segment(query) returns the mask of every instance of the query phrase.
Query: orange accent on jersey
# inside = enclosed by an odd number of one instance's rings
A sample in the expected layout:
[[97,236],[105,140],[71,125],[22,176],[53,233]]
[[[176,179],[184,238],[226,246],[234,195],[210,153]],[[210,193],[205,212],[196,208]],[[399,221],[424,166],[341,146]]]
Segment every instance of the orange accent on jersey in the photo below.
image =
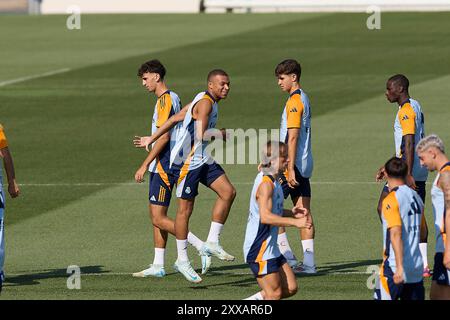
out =
[[183,166],[180,171],[180,175],[178,179],[178,183],[179,185],[186,176],[189,170],[188,171],[189,165],[195,150],[194,145],[191,150],[187,158],[187,159],[183,165]]
[[170,190],[171,187],[167,173],[164,170],[158,158],[157,161],[157,171],[163,181]]
[[303,103],[299,94],[295,94],[289,98],[286,104],[287,127],[288,128],[301,128],[301,120],[304,109],[304,107]]
[[160,97],[159,97],[156,108],[157,107],[158,108],[157,113],[158,111],[158,115],[156,123],[156,127],[160,127],[168,120],[172,106],[172,103],[170,93],[167,92]]
[[8,147],[8,144],[7,139],[4,132],[3,127],[4,126],[0,125],[0,149]]
[[384,218],[387,222],[387,229],[391,228],[395,226],[402,226],[402,222],[399,207],[399,205],[394,191],[393,191],[388,194],[388,196],[383,200],[382,205],[382,213]]
[[258,274],[261,275],[263,273],[264,269],[267,264],[267,261],[261,261],[257,263],[260,265],[259,266],[259,270]]
[[213,104],[216,102],[207,94],[205,94],[202,99],[205,99],[211,101],[212,105]]
[[267,240],[264,240],[262,244],[256,259],[255,261],[258,262],[263,261],[262,258],[263,260],[263,255],[267,247]]
[[440,173],[448,171],[450,171],[450,165],[448,165],[446,166],[440,170]]
[[402,128],[402,135],[404,136],[410,134],[415,134],[415,122],[416,116],[414,110],[411,105],[410,103],[405,103],[401,108],[398,114],[398,119]]
[[272,184],[273,186],[273,181],[269,178],[271,177],[265,176],[263,176],[263,178],[261,182],[261,183],[266,182],[268,182]]
[[380,279],[381,284],[383,287],[385,291],[386,292],[390,294],[390,292],[388,284],[387,278],[383,276],[381,276]]

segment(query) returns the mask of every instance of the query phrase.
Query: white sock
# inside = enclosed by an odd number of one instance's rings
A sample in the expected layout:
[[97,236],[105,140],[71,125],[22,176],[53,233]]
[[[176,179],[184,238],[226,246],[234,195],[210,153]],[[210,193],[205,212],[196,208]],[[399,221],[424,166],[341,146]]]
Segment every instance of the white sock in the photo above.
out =
[[259,292],[255,294],[243,300],[264,300],[263,296],[262,296],[261,292]]
[[221,232],[223,228],[223,224],[215,222],[211,222],[211,224],[209,234],[207,240],[207,242],[211,242],[216,243],[219,241],[219,237]]
[[182,240],[178,240],[177,238],[176,243],[177,243],[178,261],[181,262],[189,261],[187,253],[187,246],[188,242],[187,239]]
[[419,243],[419,247],[423,261],[424,267],[428,267],[427,250],[427,243]]
[[303,240],[301,241],[303,249],[304,255],[303,264],[307,266],[315,266],[314,257],[314,239],[310,239],[306,240]]
[[154,249],[155,253],[153,263],[155,265],[162,265],[164,266],[165,248],[156,248]]
[[204,243],[202,240],[201,240],[196,236],[193,233],[189,232],[188,235],[188,242],[198,250],[200,250],[202,247]]
[[278,237],[277,242],[281,253],[286,259],[291,260],[296,260],[296,258],[293,253],[288,241],[287,237],[286,232],[282,232],[284,233],[278,234]]

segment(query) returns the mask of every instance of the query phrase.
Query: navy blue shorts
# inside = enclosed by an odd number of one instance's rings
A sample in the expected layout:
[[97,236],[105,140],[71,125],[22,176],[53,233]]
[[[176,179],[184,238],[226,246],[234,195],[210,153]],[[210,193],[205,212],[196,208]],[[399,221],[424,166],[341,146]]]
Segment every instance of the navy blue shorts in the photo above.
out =
[[283,255],[280,255],[279,257],[263,261],[257,262],[247,262],[249,266],[255,277],[266,275],[272,273],[278,272],[283,264],[288,263]]
[[389,276],[385,277],[381,276],[382,280],[381,280],[380,288],[375,288],[375,294],[374,296],[375,300],[425,300],[425,291],[423,281],[416,283],[406,283],[398,285],[394,283],[393,278]]
[[172,193],[172,189],[175,183],[175,177],[171,174],[165,174],[161,175],[157,173],[150,172],[149,191],[149,202],[152,204],[168,207],[170,203]]
[[443,261],[444,256],[442,252],[438,252],[435,254],[434,261],[434,267],[432,280],[437,282],[440,285],[445,285],[450,286],[450,270],[445,268]]
[[287,172],[284,174],[279,176],[279,181],[283,189],[284,199],[288,198],[289,195],[293,201],[299,197],[311,197],[311,190],[309,178],[304,178],[299,171],[296,166],[294,168],[296,181],[300,184],[294,188],[290,188],[287,181]]
[[190,199],[195,198],[198,194],[199,182],[208,187],[214,182],[214,181],[225,173],[221,166],[215,162],[211,164],[206,163],[196,169],[184,172],[182,171],[178,174],[176,174],[178,182],[177,191],[176,193],[178,198],[186,199]]

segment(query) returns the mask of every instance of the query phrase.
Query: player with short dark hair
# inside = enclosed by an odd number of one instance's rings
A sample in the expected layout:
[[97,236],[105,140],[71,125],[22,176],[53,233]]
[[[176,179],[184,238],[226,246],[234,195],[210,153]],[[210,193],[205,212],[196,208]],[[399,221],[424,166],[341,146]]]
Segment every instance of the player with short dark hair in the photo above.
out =
[[[203,184],[214,191],[218,196],[212,211],[212,220],[208,238],[202,250],[203,254],[210,256],[212,255],[224,261],[233,261],[234,257],[226,252],[219,243],[219,237],[236,195],[235,189],[228,179],[222,167],[213,160],[206,150],[209,135],[216,125],[218,116],[218,102],[227,97],[230,89],[230,82],[228,74],[220,69],[214,69],[208,74],[207,81],[208,89],[197,94],[192,102],[172,117],[147,140],[140,142],[144,145],[154,142],[163,134],[167,132],[176,124],[183,121],[182,127],[177,137],[177,141],[171,152],[171,170],[177,174],[177,186],[178,208],[175,221],[175,229],[177,241],[178,258],[175,263],[176,269],[183,274],[188,281],[198,283],[202,280],[192,267],[189,261],[186,248],[189,220],[194,208],[195,199],[198,194],[199,183]],[[223,138],[223,131],[218,134]]]
[[[309,98],[300,85],[301,67],[297,61],[292,59],[288,59],[279,63],[275,70],[275,75],[278,80],[278,84],[283,91],[289,94],[289,98],[285,104],[281,120],[280,129],[280,141],[287,143],[289,158],[288,167],[285,175],[281,175],[279,179],[283,180],[283,186],[285,193],[285,197],[291,196],[292,201],[294,205],[305,208],[310,212],[311,208],[311,194],[310,179],[313,169],[313,160],[311,148],[311,114]],[[294,272],[299,273],[316,273],[316,269],[314,255],[314,244],[315,230],[311,214],[309,216],[313,227],[305,229],[300,229],[301,244],[303,248],[304,258],[302,263],[299,264],[289,245],[284,227],[279,228],[278,244],[283,255],[287,258],[289,265],[294,268]]]
[[383,199],[381,217],[383,228],[383,261],[381,266],[380,275],[377,280],[374,298],[378,300],[424,300],[423,271],[423,262],[419,247],[420,227],[423,211],[423,203],[417,192],[407,186],[406,181],[408,173],[408,166],[402,159],[394,157],[386,162],[384,168],[389,188],[389,194]]
[[[155,251],[153,263],[148,268],[133,274],[136,277],[146,277],[150,276],[161,277],[165,276],[164,259],[168,233],[175,234],[175,222],[167,214],[170,203],[173,188],[176,184],[176,177],[172,172],[170,168],[170,153],[174,145],[180,126],[177,126],[163,135],[159,140],[154,143],[150,152],[137,171],[135,175],[136,182],[140,183],[144,181],[144,175],[148,170],[150,175],[149,184],[149,211],[153,227],[153,231]],[[152,133],[154,133],[172,116],[180,111],[181,107],[181,103],[180,99],[176,93],[168,89],[164,79],[167,70],[159,60],[150,60],[141,65],[138,71],[138,76],[142,79],[142,84],[148,91],[153,93],[157,98],[152,121]],[[189,242],[198,250],[202,248],[204,243],[190,231],[188,235]],[[211,258],[206,255],[200,255],[202,262],[202,273],[206,273],[210,266],[211,262]]]
[[[408,173],[406,179],[406,184],[417,191],[424,203],[426,196],[426,182],[428,175],[426,168],[422,167],[415,151],[415,146],[425,134],[424,121],[424,117],[419,102],[411,98],[409,94],[409,81],[405,75],[397,74],[388,79],[386,85],[386,97],[389,102],[394,103],[398,105],[398,110],[394,124],[394,135],[396,156],[403,159],[408,166]],[[428,229],[424,214],[423,216],[420,246],[421,252],[424,263],[424,277],[430,277],[431,275],[428,265],[427,252],[427,245]],[[380,196],[378,204],[378,214],[381,215],[381,204],[383,200],[389,192],[387,186],[385,186]],[[384,166],[377,171],[376,180],[379,181],[383,179],[384,172]]]

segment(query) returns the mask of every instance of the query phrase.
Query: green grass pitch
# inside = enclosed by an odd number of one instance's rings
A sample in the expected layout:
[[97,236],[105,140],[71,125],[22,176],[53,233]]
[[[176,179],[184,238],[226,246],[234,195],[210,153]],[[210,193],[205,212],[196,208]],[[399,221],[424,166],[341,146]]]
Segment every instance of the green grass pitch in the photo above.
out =
[[[210,69],[219,67],[228,71],[231,78],[231,93],[221,104],[218,128],[277,128],[285,98],[277,86],[273,71],[278,61],[291,57],[300,60],[303,67],[302,84],[312,103],[312,132],[315,167],[312,179],[312,211],[317,227],[315,248],[319,274],[298,277],[299,291],[292,299],[372,299],[372,291],[367,288],[367,267],[380,264],[382,251],[381,229],[375,209],[382,186],[373,182],[376,169],[394,153],[392,126],[397,108],[384,99],[385,79],[396,73],[404,73],[411,79],[411,95],[420,101],[424,109],[427,133],[437,133],[450,145],[449,119],[450,45],[450,13],[384,13],[382,17],[382,30],[369,31],[366,27],[367,14],[152,15],[82,15],[82,30],[66,30],[66,16],[0,16],[0,83],[66,68],[68,72],[0,86],[0,121],[5,127],[16,164],[17,178],[23,194],[16,200],[7,199],[6,222],[7,255],[5,269],[8,276],[0,299],[241,299],[257,292],[257,284],[243,260],[242,248],[250,191],[257,167],[253,165],[225,165],[225,170],[239,192],[221,238],[223,246],[238,258],[232,263],[214,262],[211,272],[200,285],[192,285],[170,269],[176,255],[174,237],[169,238],[166,265],[169,275],[162,279],[135,279],[130,274],[142,269],[153,260],[152,235],[147,210],[147,184],[133,184],[133,176],[145,153],[132,147],[132,136],[149,132],[155,99],[145,92],[136,76],[137,68],[147,59],[158,58],[168,67],[167,83],[186,103],[205,86],[205,76]],[[207,236],[214,193],[202,187],[191,221],[191,229],[203,239]],[[81,290],[69,290],[66,286],[68,265],[81,266]],[[434,234],[429,196],[425,211],[430,228],[429,261],[434,253]],[[290,243],[300,257],[300,242],[295,230],[288,230]],[[192,249],[189,254],[198,268],[199,259]],[[427,296],[431,281],[426,280]]]

